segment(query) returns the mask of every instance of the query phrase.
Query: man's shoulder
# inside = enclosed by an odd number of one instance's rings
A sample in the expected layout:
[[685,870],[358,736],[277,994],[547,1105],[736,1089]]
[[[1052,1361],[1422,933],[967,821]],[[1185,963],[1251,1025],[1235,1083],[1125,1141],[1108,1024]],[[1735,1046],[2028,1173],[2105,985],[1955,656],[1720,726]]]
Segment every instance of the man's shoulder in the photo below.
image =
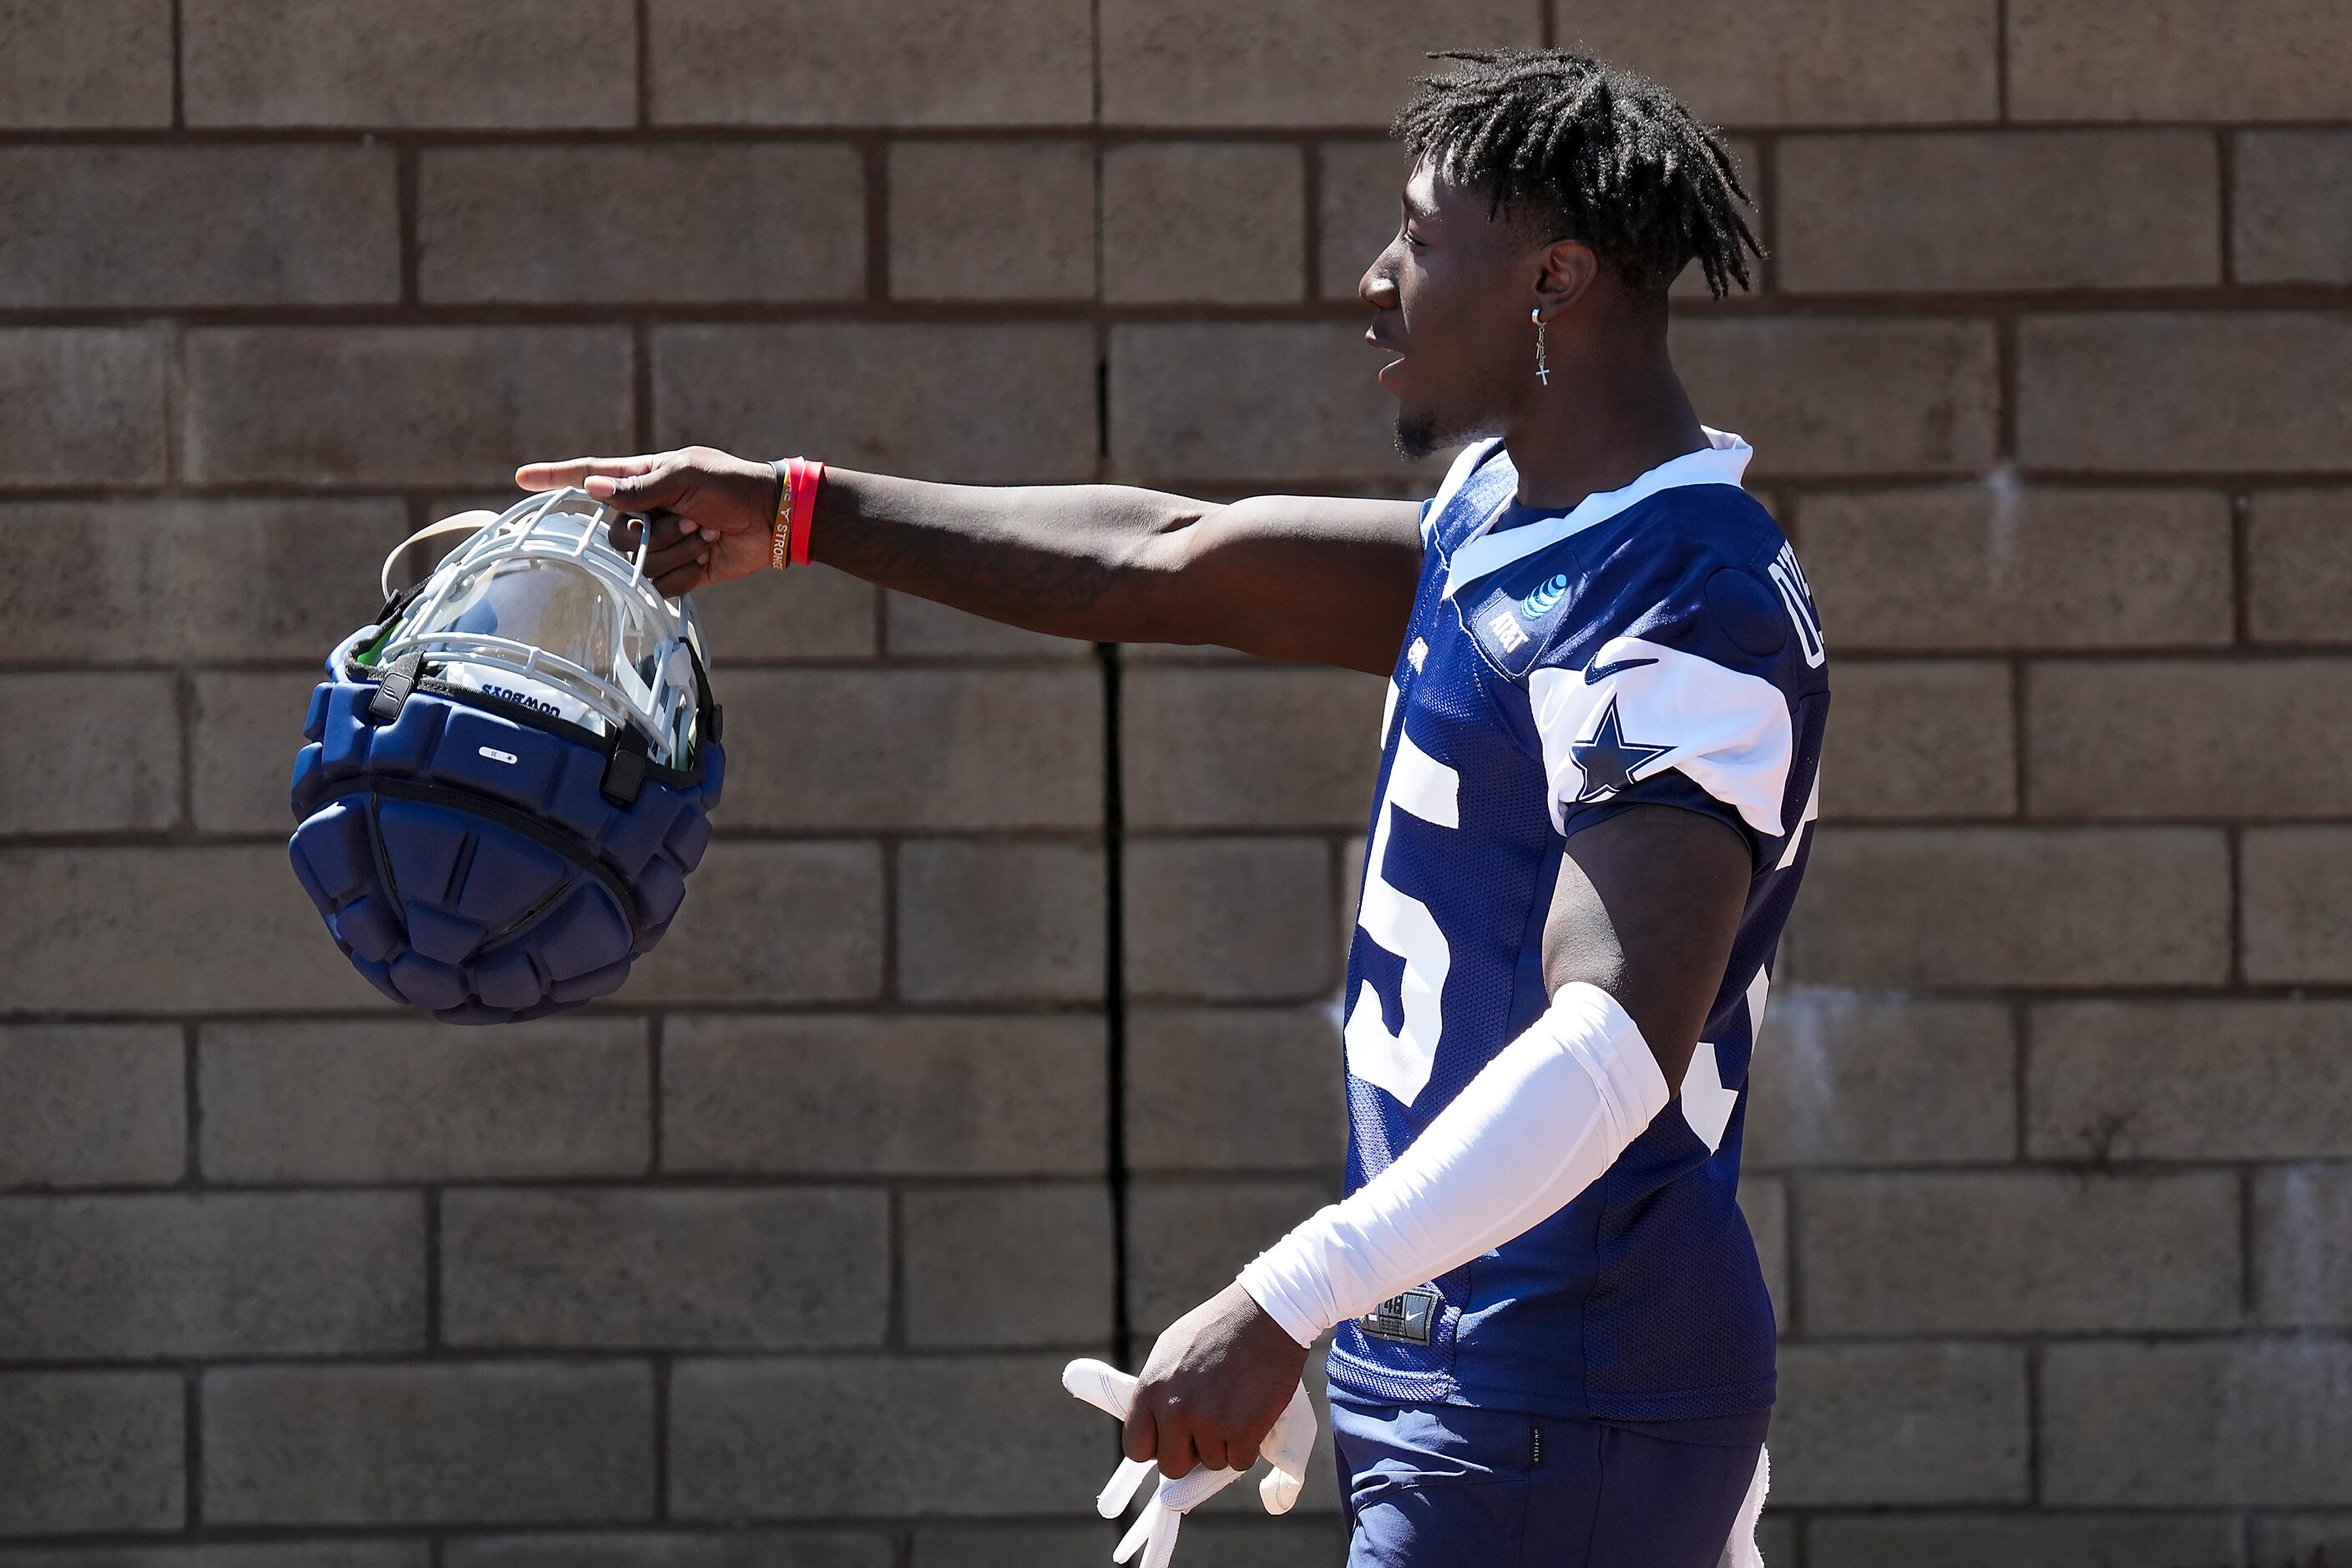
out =
[[1759,571],[1789,546],[1787,536],[1769,510],[1743,487],[1727,483],[1701,483],[1673,487],[1643,499],[1576,542],[1594,569],[1614,561],[1629,579],[1654,579],[1699,566],[1732,566]]
[[1735,486],[1684,486],[1650,498],[1595,528],[1554,542],[1467,585],[1457,603],[1463,621],[1491,663],[1506,676],[1520,678],[1541,664],[1582,663],[1593,649],[1613,637],[1643,632],[1675,637],[1698,635],[1734,665],[1777,652],[1790,629],[1785,623],[1791,601],[1811,608],[1798,578],[1790,602],[1773,587],[1776,568],[1792,572],[1787,541],[1768,511]]

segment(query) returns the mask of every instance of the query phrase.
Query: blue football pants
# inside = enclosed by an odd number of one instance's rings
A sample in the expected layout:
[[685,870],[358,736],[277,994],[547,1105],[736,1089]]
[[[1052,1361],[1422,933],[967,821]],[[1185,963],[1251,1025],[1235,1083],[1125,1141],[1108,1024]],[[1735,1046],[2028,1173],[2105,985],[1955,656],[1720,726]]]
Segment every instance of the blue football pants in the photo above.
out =
[[1756,1468],[1759,1445],[1676,1441],[1601,1423],[1440,1405],[1377,1406],[1332,1399],[1329,1405],[1350,1535],[1350,1568],[1717,1568]]

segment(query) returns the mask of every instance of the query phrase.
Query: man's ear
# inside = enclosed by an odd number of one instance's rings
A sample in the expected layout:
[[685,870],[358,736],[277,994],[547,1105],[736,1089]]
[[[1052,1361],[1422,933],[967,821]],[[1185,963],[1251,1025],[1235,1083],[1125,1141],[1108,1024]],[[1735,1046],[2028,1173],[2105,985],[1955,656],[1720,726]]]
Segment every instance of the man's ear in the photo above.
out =
[[1561,239],[1549,245],[1541,252],[1535,292],[1536,308],[1548,319],[1574,307],[1587,292],[1599,273],[1600,262],[1593,251],[1580,242]]

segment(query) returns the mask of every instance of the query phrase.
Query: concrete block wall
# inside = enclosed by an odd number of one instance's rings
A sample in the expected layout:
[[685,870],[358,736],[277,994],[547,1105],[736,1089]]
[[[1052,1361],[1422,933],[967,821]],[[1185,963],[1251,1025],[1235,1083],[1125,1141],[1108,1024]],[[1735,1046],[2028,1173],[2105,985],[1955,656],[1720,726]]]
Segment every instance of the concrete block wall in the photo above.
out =
[[[1839,658],[1822,832],[1756,1069],[1747,1193],[1786,1342],[1768,1556],[1775,1564],[2304,1565],[2352,1545],[2352,805],[2341,765],[2352,701],[2352,12],[2304,0],[1704,0],[1648,10],[1567,0],[0,0],[0,1568],[1085,1564],[1108,1553],[1088,1506],[1112,1437],[1055,1385],[1064,1357],[1135,1348],[1334,1186],[1342,1136],[1332,1005],[1362,850],[1379,682],[1186,650],[1058,644],[813,571],[709,596],[738,768],[685,920],[620,997],[583,1016],[486,1035],[394,1016],[336,957],[283,864],[281,786],[316,658],[373,608],[375,562],[409,527],[495,496],[518,458],[697,440],[978,482],[1120,479],[1223,496],[1277,487],[1425,494],[1434,475],[1394,460],[1352,283],[1390,230],[1399,162],[1379,131],[1430,47],[1558,40],[1651,70],[1732,132],[1772,249],[1755,296],[1716,305],[1683,287],[1675,349],[1705,417],[1756,441],[1756,484],[1800,543]],[[1335,1497],[1321,1475],[1297,1520],[1222,1507],[1188,1529],[1187,1556],[1247,1564],[1336,1562]]]

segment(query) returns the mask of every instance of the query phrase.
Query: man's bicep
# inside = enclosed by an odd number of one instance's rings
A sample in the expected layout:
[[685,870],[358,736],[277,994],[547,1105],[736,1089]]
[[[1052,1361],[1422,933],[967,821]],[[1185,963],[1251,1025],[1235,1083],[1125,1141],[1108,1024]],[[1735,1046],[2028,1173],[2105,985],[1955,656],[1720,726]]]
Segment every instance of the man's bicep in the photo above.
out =
[[1675,806],[1635,805],[1570,836],[1545,930],[1543,955],[1548,991],[1582,980],[1612,994],[1642,1031],[1669,1083],[1679,1083],[1722,982],[1749,889],[1751,850],[1739,833],[1720,818]]
[[1196,522],[1160,541],[1153,553],[1166,569],[1179,605],[1171,619],[1216,643],[1267,658],[1334,665],[1386,676],[1392,671],[1411,613],[1422,565],[1421,507],[1411,501],[1294,496],[1260,496],[1209,510]]

